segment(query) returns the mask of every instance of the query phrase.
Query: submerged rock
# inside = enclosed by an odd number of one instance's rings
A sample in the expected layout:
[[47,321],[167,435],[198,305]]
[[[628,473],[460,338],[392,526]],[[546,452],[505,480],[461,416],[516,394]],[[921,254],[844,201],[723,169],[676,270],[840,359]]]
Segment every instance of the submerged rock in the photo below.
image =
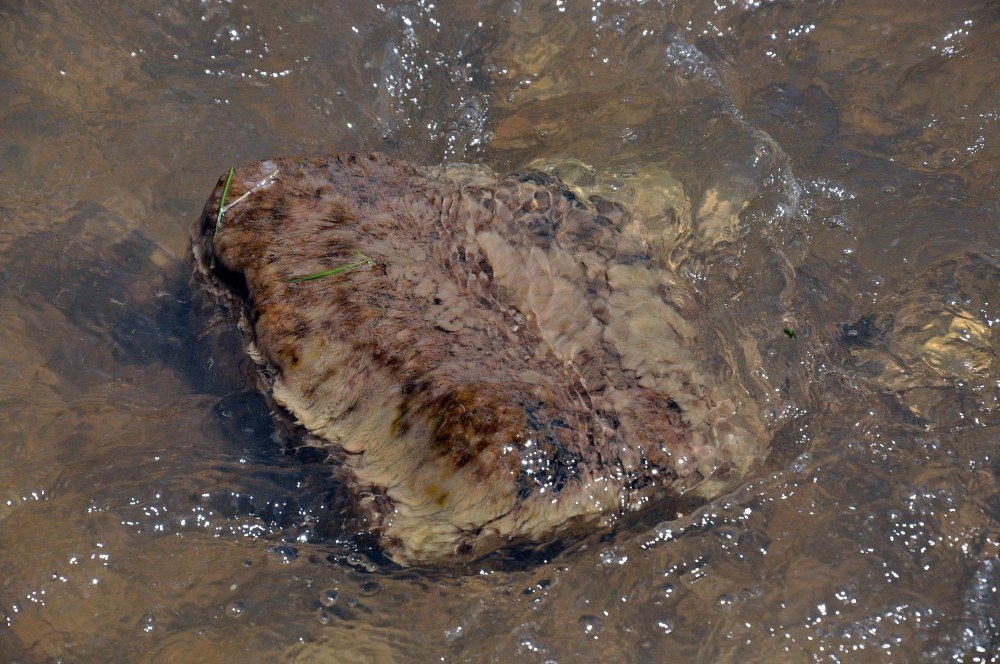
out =
[[463,165],[428,169],[375,154],[261,161],[235,172],[219,219],[223,177],[192,232],[195,271],[211,289],[238,305],[249,352],[260,366],[264,388],[308,432],[309,444],[330,449],[337,472],[343,472],[388,555],[402,563],[439,558],[457,552],[482,553],[517,538],[540,539],[568,523],[637,508],[656,497],[694,491],[709,493],[743,474],[760,455],[762,442],[705,374],[690,350],[699,333],[684,311],[694,302],[660,257],[669,219],[650,223],[601,198],[585,200],[551,176],[535,170],[500,178],[486,169]]

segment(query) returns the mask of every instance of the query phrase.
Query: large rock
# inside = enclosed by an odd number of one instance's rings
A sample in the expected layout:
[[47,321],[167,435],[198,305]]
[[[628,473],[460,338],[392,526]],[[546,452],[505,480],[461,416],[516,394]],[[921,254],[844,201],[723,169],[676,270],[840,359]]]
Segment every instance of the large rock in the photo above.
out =
[[732,402],[719,395],[689,350],[699,335],[684,314],[692,299],[657,254],[664,231],[601,199],[584,200],[552,177],[533,170],[500,179],[487,169],[462,165],[428,169],[373,153],[264,161],[237,170],[218,221],[223,177],[193,229],[192,245],[196,271],[207,285],[239,305],[249,353],[259,364],[265,388],[307,430],[310,443],[331,449],[337,472],[343,470],[388,555],[401,563],[433,559],[457,552],[481,553],[515,538],[540,539],[566,524],[639,507],[656,497],[717,487],[743,474],[760,453],[760,439],[734,423]]

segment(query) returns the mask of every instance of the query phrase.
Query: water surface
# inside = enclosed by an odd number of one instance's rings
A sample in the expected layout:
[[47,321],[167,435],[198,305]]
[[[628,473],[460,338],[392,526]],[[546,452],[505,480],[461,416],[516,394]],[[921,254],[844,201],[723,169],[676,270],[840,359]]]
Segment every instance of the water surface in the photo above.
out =
[[[58,0],[0,6],[0,464],[0,655],[20,661],[762,661],[996,661],[1000,650],[1000,394],[1000,10],[994,2],[765,2],[613,1],[346,3],[193,1],[110,3]],[[704,366],[762,414],[771,439],[767,461],[738,487],[701,506],[657,505],[580,541],[547,543],[448,568],[399,568],[355,535],[340,492],[307,449],[287,454],[249,374],[232,324],[189,292],[186,230],[227,167],[278,154],[371,149],[426,164],[467,160],[499,169],[556,168],[582,188],[667,216],[693,249],[670,258],[713,313],[702,317]]]

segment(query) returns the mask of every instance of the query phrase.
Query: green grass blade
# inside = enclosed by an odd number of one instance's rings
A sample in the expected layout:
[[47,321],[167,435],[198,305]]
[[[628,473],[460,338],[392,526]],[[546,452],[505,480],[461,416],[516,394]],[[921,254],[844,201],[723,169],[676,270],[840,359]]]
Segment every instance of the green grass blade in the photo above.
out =
[[231,166],[220,200],[215,231],[218,232],[221,226],[223,216],[225,208],[225,203],[234,173],[234,167]]
[[[220,200],[215,229],[216,235],[220,230],[225,207],[225,203],[230,186],[234,173],[234,167],[231,166]],[[215,269],[215,256],[213,251],[210,264],[211,269]]]
[[337,275],[353,269],[367,265],[373,265],[376,261],[360,253],[356,255],[363,260],[361,260],[343,265],[324,271],[308,275],[287,280],[286,283],[295,284]]

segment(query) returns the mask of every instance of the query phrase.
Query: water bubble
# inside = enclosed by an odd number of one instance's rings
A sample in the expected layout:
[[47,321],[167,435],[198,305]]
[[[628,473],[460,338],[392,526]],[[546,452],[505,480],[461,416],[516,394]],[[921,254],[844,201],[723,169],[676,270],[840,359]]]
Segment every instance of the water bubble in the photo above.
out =
[[694,46],[685,42],[678,38],[674,38],[666,50],[664,62],[666,70],[676,70],[683,79],[692,79],[702,72],[708,73],[709,68],[707,58]]
[[520,638],[518,642],[521,647],[533,653],[538,653],[542,651],[542,647],[529,635],[525,635]]
[[338,592],[332,588],[321,593],[319,600],[321,604],[325,607],[329,607],[333,606],[336,602],[338,598]]
[[227,614],[233,617],[237,617],[241,616],[244,612],[246,608],[244,602],[238,600],[228,603],[226,610]]
[[601,631],[602,623],[600,619],[593,615],[585,614],[578,619],[578,624],[585,635],[596,637]]
[[267,552],[284,564],[292,563],[299,555],[296,549],[288,545],[275,545],[277,546],[268,547]]
[[794,473],[801,474],[805,474],[809,467],[811,456],[809,453],[803,453],[790,464],[790,468]]
[[716,601],[717,605],[721,607],[729,607],[734,605],[738,603],[740,599],[737,593],[726,593],[719,596]]
[[741,532],[738,528],[727,526],[722,526],[715,530],[714,535],[716,538],[725,542],[730,542],[735,543],[739,541]]
[[673,632],[675,628],[674,621],[668,618],[661,618],[656,624],[659,629],[665,634],[669,634]]
[[740,502],[731,497],[729,497],[722,500],[719,504],[719,509],[723,512],[729,514],[735,513],[740,506]]
[[380,593],[382,589],[382,584],[376,581],[368,581],[363,583],[362,583],[359,589],[359,593],[363,596],[370,597],[374,596]]
[[849,229],[849,225],[845,217],[841,215],[833,215],[828,219],[828,223],[831,228],[838,228],[846,230]]
[[145,633],[151,633],[154,628],[154,617],[151,613],[147,613],[141,618],[140,623],[141,630]]
[[612,547],[604,550],[599,554],[600,562],[606,565],[623,565],[628,561],[628,556],[617,550],[617,547]]

